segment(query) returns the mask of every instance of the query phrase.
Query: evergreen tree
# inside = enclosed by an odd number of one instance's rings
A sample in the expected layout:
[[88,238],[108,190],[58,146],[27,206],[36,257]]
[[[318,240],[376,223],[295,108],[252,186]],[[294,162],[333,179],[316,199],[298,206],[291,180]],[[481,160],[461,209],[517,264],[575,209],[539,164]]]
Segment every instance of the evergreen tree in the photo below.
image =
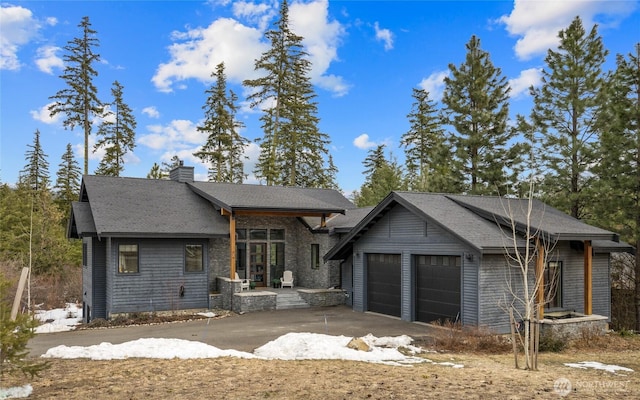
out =
[[601,107],[599,96],[600,89],[605,86],[602,69],[607,53],[597,32],[596,24],[587,35],[579,17],[576,17],[568,28],[559,32],[560,44],[557,51],[549,50],[545,59],[546,67],[543,71],[542,88],[532,90],[534,105],[532,117],[535,128],[542,133],[542,145],[544,149],[542,159],[546,167],[543,191],[549,196],[546,200],[552,205],[568,213],[576,218],[587,218],[592,175],[588,172],[597,159],[595,149],[599,134],[596,123]]
[[97,89],[93,83],[93,78],[97,76],[97,72],[92,65],[100,60],[100,56],[94,53],[94,47],[99,47],[99,41],[95,36],[96,32],[91,27],[89,17],[85,16],[78,26],[82,29],[82,37],[73,39],[63,49],[68,53],[63,56],[65,66],[64,73],[60,76],[68,86],[49,98],[56,101],[48,108],[51,117],[62,112],[66,117],[63,123],[64,127],[73,130],[75,126],[81,126],[84,131],[84,174],[88,174],[89,144],[89,137],[91,133],[92,117],[99,117],[102,113],[102,106],[97,96]]
[[518,148],[509,143],[513,136],[513,132],[507,128],[509,108],[508,104],[510,88],[500,69],[492,64],[489,54],[480,48],[480,40],[473,35],[466,46],[467,50],[465,62],[458,67],[450,64],[451,77],[445,78],[445,88],[442,102],[446,105],[445,112],[449,122],[455,130],[451,139],[456,148],[455,158],[457,173],[467,177],[466,191],[473,194],[504,194],[516,180],[511,169],[517,161]]
[[209,181],[220,182],[242,183],[245,177],[244,170],[244,149],[249,141],[242,137],[238,132],[244,125],[235,119],[237,97],[231,89],[227,94],[226,79],[224,71],[224,63],[219,63],[211,76],[216,78],[216,83],[205,92],[209,95],[203,108],[205,112],[205,118],[203,126],[197,126],[198,131],[205,132],[208,136],[205,145],[193,155],[209,166]]
[[416,191],[441,192],[450,192],[454,193],[462,191],[462,185],[463,179],[461,175],[456,176],[451,164],[451,153],[445,137],[445,132],[442,126],[442,118],[436,107],[435,102],[429,98],[429,94],[425,89],[414,89],[412,96],[415,100],[410,114],[408,114],[410,129],[401,137],[400,145],[404,148],[407,174],[406,179],[409,190]]
[[168,177],[168,173],[164,171],[163,170],[155,161],[150,171],[145,178],[150,179],[167,179]]
[[124,156],[135,148],[135,129],[137,125],[136,121],[131,109],[123,100],[123,86],[117,81],[115,81],[111,91],[113,98],[112,106],[114,110],[108,110],[103,117],[103,121],[100,125],[97,133],[98,139],[94,147],[94,152],[101,148],[105,148],[105,154],[98,167],[95,174],[114,176],[119,176],[124,168]]
[[60,208],[64,212],[68,212],[70,205],[72,201],[77,201],[80,191],[81,171],[79,166],[74,157],[71,144],[69,143],[66,148],[66,152],[62,155],[62,161],[59,165],[59,169],[57,175],[56,183],[54,188],[56,193],[56,200]]
[[267,185],[280,185],[314,187],[330,185],[336,178],[327,174],[335,174],[335,168],[326,168],[328,152],[327,147],[329,143],[328,135],[320,132],[318,128],[317,105],[314,100],[316,96],[310,81],[311,64],[302,45],[302,37],[292,32],[289,26],[288,5],[286,0],[282,2],[278,21],[274,29],[267,31],[266,36],[272,45],[255,63],[255,69],[266,72],[264,76],[253,80],[244,80],[244,85],[255,91],[248,97],[251,107],[261,107],[263,112],[261,118],[264,135],[259,141],[261,150],[255,172],[256,176],[265,179]]
[[50,181],[49,169],[49,164],[47,160],[47,156],[43,151],[40,141],[40,133],[37,129],[34,134],[34,140],[32,145],[26,145],[31,149],[26,151],[25,155],[27,163],[24,168],[20,173],[19,182],[23,185],[35,192],[46,190],[48,190]]
[[634,53],[629,54],[627,58],[621,55],[617,55],[617,68],[608,80],[605,107],[599,115],[598,125],[601,129],[601,161],[593,170],[598,175],[596,204],[597,208],[594,214],[598,216],[594,223],[621,234],[624,241],[632,242],[636,249],[635,266],[635,289],[636,331],[640,331],[640,258],[637,253],[640,248],[640,43],[635,45]]
[[358,207],[362,207],[376,205],[392,191],[399,190],[406,190],[406,186],[403,179],[403,172],[401,168],[393,157],[389,160],[384,156],[384,145],[379,145],[375,148],[370,150],[367,156],[363,162],[366,178],[365,183],[361,186],[360,191],[354,194],[354,202]]
[[29,352],[27,348],[29,340],[35,336],[35,329],[39,323],[33,315],[28,313],[19,313],[14,320],[11,317],[11,303],[6,299],[11,298],[9,291],[10,286],[8,281],[0,273],[0,378],[6,374],[13,374],[20,372],[27,374],[32,378],[50,366],[50,362],[42,362],[28,356]]

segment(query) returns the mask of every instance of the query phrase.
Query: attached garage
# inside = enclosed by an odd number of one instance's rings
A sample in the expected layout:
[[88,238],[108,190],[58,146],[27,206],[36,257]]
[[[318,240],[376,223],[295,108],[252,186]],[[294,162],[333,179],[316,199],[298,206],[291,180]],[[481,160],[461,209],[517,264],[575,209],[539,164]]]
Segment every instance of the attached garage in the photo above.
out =
[[420,255],[415,257],[416,283],[416,320],[423,322],[442,321],[446,320],[455,321],[460,319],[461,301],[461,256],[438,256]]
[[401,317],[401,258],[399,254],[366,254],[367,276],[367,310],[387,315]]

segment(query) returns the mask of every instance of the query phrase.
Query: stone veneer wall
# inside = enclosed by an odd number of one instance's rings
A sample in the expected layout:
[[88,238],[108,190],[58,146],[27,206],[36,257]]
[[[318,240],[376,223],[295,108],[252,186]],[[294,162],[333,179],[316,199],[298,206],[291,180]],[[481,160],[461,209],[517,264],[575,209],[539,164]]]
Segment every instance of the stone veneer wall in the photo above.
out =
[[585,316],[554,320],[548,319],[543,319],[541,324],[540,331],[541,335],[548,334],[555,338],[573,339],[582,337],[585,333],[589,335],[602,335],[606,334],[608,327],[607,317],[599,315],[589,315]]
[[298,293],[302,299],[312,307],[323,307],[341,305],[345,304],[346,298],[346,294],[344,290],[340,289],[299,289]]

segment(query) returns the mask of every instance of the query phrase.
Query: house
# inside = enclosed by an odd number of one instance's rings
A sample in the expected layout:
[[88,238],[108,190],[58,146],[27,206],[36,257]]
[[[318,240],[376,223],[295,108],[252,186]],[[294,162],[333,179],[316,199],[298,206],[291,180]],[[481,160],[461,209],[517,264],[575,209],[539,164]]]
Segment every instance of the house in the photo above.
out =
[[[605,320],[610,318],[610,253],[631,251],[630,246],[619,242],[618,235],[586,224],[536,200],[531,202],[530,223],[526,220],[529,201],[496,197],[453,195],[406,192],[393,192],[358,221],[349,220],[349,214],[336,216],[329,224],[335,226],[334,232],[341,240],[323,257],[326,261],[337,260],[341,261],[342,287],[347,293],[350,303],[356,311],[370,311],[398,317],[404,320],[428,322],[447,319],[471,326],[486,326],[498,332],[509,332],[509,318],[505,308],[522,285],[520,271],[509,265],[505,256],[525,247],[524,231],[528,225],[535,236],[553,245],[531,270],[532,274],[538,267],[546,278],[547,295],[545,308],[539,311],[550,315],[556,311],[569,311],[583,315],[599,315]],[[518,234],[514,242],[511,235],[512,220]]]
[[[337,190],[202,182],[194,182],[193,168],[182,165],[171,171],[169,180],[92,176],[83,176],[79,201],[72,204],[67,237],[83,239],[83,300],[85,320],[107,318],[124,313],[165,311],[209,308],[215,300],[215,305],[239,311],[275,308],[275,294],[264,291],[242,292],[241,281],[234,278],[249,279],[256,287],[265,287],[281,277],[285,269],[293,271],[296,286],[308,289],[329,290],[334,302],[343,302],[343,291],[329,289],[340,285],[340,275],[337,262],[323,262],[322,257],[337,241],[326,226],[327,219],[356,207]],[[326,302],[327,292],[321,296]]]
[[[193,168],[181,165],[171,171],[169,180],[92,176],[84,176],[79,201],[73,203],[67,237],[83,239],[83,299],[85,319],[109,318],[121,313],[169,311],[217,307],[242,312],[277,308],[277,292],[266,288],[275,285],[285,270],[293,270],[296,292],[309,305],[347,304],[357,311],[370,311],[398,317],[407,321],[429,322],[448,319],[472,326],[487,326],[500,333],[510,330],[505,306],[519,289],[518,270],[508,265],[506,256],[526,247],[523,233],[529,225],[537,238],[553,244],[530,271],[545,275],[547,303],[540,311],[546,315],[561,311],[600,316],[605,321],[610,318],[610,254],[632,250],[629,245],[619,242],[618,235],[583,223],[534,199],[529,224],[526,220],[527,200],[492,197],[403,192],[392,192],[375,207],[357,208],[337,190],[204,182],[194,182]],[[264,290],[243,290],[243,279]],[[511,221],[518,235],[511,241]]]

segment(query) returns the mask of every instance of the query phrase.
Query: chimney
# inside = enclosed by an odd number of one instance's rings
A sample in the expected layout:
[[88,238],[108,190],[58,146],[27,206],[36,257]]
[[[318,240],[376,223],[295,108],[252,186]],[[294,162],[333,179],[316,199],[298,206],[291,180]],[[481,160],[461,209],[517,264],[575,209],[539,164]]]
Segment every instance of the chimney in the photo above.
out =
[[184,166],[183,161],[180,161],[179,165],[170,171],[170,179],[175,181],[182,182],[194,182],[194,167]]

